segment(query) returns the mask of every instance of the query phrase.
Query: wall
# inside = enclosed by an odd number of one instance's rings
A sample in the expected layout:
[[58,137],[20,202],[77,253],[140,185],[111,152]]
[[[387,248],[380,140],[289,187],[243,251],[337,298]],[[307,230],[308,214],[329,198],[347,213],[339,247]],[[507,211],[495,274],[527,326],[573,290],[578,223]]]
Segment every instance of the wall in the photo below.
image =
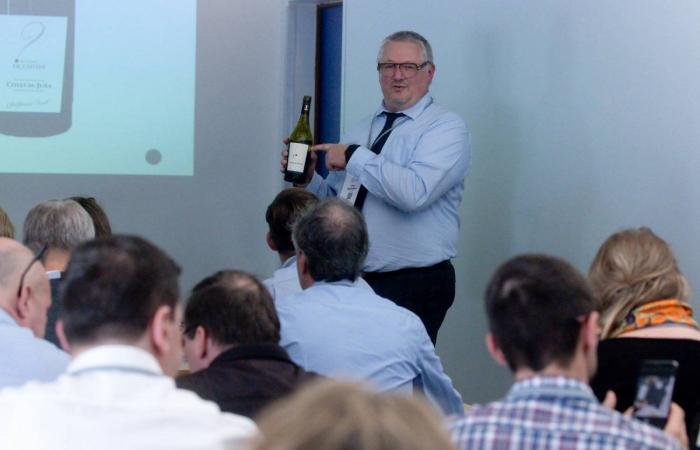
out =
[[700,188],[693,181],[700,157],[697,150],[700,134],[700,27],[700,4],[689,0],[669,2],[642,0],[563,2],[552,0],[445,0],[430,2],[419,0],[345,0],[344,126],[375,109],[381,97],[375,72],[376,50],[383,36],[400,29],[413,29],[425,35],[433,44],[437,69],[432,91],[437,100],[467,120],[473,139],[473,170],[466,183],[459,257],[454,261],[457,271],[457,297],[439,337],[438,351],[467,402],[484,401],[501,395],[510,381],[508,373],[491,362],[483,347],[485,324],[481,301],[486,282],[498,263],[520,252],[546,252],[568,259],[583,271],[606,236],[623,227],[649,225],[674,246],[680,263],[694,286],[698,286],[700,238],[693,228],[700,220]]

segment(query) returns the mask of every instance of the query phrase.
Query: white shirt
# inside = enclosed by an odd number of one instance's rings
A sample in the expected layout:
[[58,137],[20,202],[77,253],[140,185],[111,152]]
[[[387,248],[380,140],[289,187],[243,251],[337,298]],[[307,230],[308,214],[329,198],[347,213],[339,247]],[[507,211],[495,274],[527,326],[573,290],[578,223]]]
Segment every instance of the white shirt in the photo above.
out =
[[32,382],[20,388],[8,389],[0,392],[0,448],[16,450],[87,450],[91,449],[112,450],[159,450],[230,449],[245,448],[245,441],[257,433],[253,421],[240,416],[221,412],[215,404],[201,399],[191,392],[177,389],[172,379],[164,375],[154,357],[145,351],[132,346],[109,345],[96,347],[77,356],[58,380],[52,383]]

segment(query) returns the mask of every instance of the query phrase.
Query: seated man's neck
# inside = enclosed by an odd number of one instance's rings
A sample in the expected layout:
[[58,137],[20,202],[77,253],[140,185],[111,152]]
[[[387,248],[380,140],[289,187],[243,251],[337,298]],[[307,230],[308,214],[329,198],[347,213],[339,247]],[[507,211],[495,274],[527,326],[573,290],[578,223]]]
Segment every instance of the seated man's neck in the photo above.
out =
[[280,263],[283,264],[289,259],[295,255],[295,252],[293,251],[291,252],[279,252]]
[[566,367],[553,363],[539,371],[535,371],[527,367],[522,367],[516,370],[514,374],[516,381],[520,381],[535,376],[559,376],[577,379],[583,383],[588,384],[590,380],[590,376],[588,366],[585,361],[576,358]]

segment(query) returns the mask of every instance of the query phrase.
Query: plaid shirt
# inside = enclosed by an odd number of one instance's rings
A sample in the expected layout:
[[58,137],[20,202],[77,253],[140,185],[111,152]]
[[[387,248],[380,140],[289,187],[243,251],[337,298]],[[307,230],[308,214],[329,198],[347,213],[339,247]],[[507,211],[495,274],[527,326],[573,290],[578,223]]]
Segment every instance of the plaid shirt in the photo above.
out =
[[477,406],[461,417],[456,418],[451,424],[453,439],[459,449],[490,450],[527,449],[550,450],[596,450],[629,449],[645,450],[658,449],[681,449],[680,444],[674,439],[666,435],[662,431],[620,414],[601,405],[588,386],[573,378],[535,376],[515,383],[504,400],[481,406]]

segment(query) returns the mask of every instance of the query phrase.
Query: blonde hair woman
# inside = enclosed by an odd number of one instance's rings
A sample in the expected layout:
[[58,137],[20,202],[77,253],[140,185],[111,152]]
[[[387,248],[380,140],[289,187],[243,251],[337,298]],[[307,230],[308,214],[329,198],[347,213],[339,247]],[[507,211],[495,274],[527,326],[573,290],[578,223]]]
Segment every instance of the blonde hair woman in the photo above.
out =
[[454,450],[453,446],[438,413],[430,407],[426,401],[400,394],[376,393],[356,384],[327,380],[312,383],[292,396],[274,404],[256,420],[262,437],[253,446],[253,450],[341,450],[351,448],[357,450]]
[[9,217],[4,210],[0,207],[0,237],[5,237],[9,238],[14,239],[15,233],[14,227]]
[[697,386],[700,375],[700,331],[689,302],[690,288],[688,281],[680,270],[670,246],[650,229],[645,228],[623,230],[610,236],[599,249],[589,269],[589,280],[598,301],[602,339],[598,348],[598,371],[591,384],[598,397],[602,398],[607,390],[614,390],[618,398],[617,408],[622,411],[633,403],[637,378],[642,361],[648,359],[671,359],[679,362],[673,399],[685,410],[688,435],[693,443],[697,438],[700,415],[700,390]]

